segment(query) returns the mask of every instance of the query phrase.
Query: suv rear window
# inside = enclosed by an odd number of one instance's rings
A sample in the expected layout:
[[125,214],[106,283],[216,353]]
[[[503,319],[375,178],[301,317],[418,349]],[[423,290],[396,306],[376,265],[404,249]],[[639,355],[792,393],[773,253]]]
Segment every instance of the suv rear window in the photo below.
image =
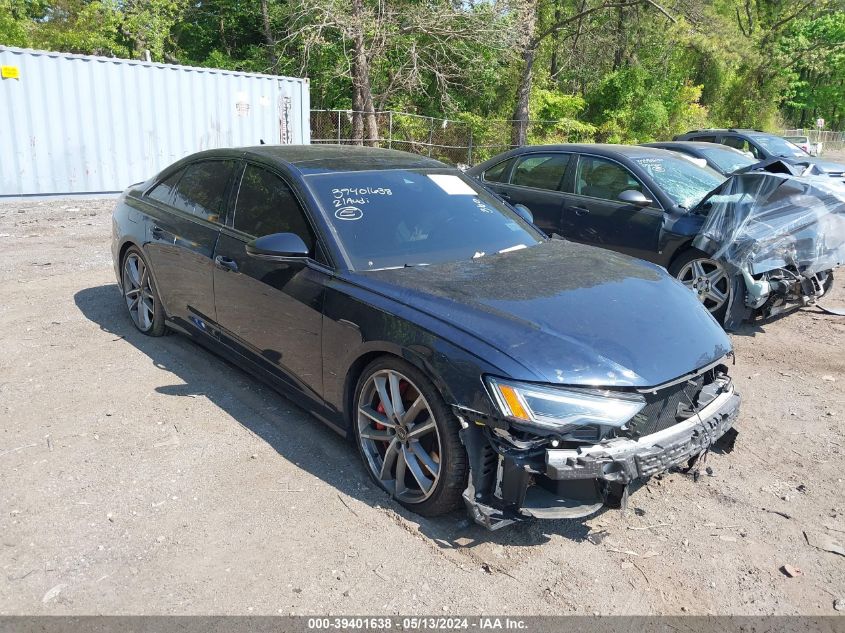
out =
[[759,149],[752,144],[747,140],[743,138],[735,136],[727,136],[722,139],[722,144],[733,148],[743,152],[749,153],[758,159],[762,159],[763,156]]

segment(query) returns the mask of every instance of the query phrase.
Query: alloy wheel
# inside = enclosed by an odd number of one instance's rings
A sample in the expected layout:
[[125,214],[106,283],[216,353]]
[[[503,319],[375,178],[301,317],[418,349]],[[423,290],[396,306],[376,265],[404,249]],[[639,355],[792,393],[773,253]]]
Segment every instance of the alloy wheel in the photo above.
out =
[[130,253],[125,260],[123,268],[123,287],[125,300],[130,316],[135,324],[141,331],[146,332],[152,328],[155,311],[155,296],[153,291],[151,278],[147,266],[141,257],[134,253]]
[[730,294],[730,280],[724,267],[719,262],[709,259],[694,259],[683,266],[678,273],[677,278],[686,286],[696,294],[700,302],[712,313],[718,312],[726,303]]
[[421,503],[430,497],[436,488],[440,477],[442,448],[438,429],[431,408],[417,386],[401,373],[387,368],[373,373],[364,384],[358,399],[357,419],[359,443],[368,465],[376,479],[397,499],[408,504]]

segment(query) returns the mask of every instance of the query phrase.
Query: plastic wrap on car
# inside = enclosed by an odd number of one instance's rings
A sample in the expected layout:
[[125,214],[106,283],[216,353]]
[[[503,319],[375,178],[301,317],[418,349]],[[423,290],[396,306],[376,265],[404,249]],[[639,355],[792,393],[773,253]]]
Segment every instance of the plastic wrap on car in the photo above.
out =
[[845,263],[845,183],[829,177],[799,177],[763,172],[739,174],[730,178],[704,200],[699,209],[708,215],[693,245],[714,258],[756,274],[779,268],[794,267],[799,273],[810,274],[831,269]]

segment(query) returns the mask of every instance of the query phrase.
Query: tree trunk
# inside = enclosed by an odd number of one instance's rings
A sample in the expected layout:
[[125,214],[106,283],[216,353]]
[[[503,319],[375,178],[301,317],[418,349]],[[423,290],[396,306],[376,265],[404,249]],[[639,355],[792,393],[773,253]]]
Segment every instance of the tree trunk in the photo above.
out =
[[626,43],[625,12],[624,8],[620,7],[617,10],[617,33],[616,44],[614,53],[613,68],[614,71],[619,70],[624,60],[626,51]]
[[512,146],[521,146],[527,144],[527,128],[530,117],[530,95],[533,78],[533,66],[535,59],[536,51],[534,47],[529,47],[523,53],[523,67],[517,93],[517,102],[513,117],[511,140]]
[[223,45],[223,48],[227,55],[227,56],[231,56],[232,52],[227,39],[227,35],[225,30],[225,26],[223,17],[221,16],[219,20],[218,27],[221,44]]
[[362,114],[363,108],[363,104],[360,91],[353,76],[352,121],[352,139],[355,144],[361,145],[363,141],[364,131]]
[[[352,0],[353,18],[352,22],[354,47],[352,69],[353,92],[359,98],[357,107],[353,96],[353,109],[364,113],[358,117],[363,118],[362,133],[361,138],[369,145],[376,146],[378,137],[378,131],[373,102],[373,98],[370,80],[370,65],[364,38],[364,24],[365,20],[363,4],[363,0]],[[363,132],[367,132],[365,138]],[[356,141],[360,137],[355,136]]]
[[272,35],[268,4],[268,0],[261,0],[261,8],[263,35],[267,49],[268,60],[274,68],[278,62],[278,59],[275,53],[275,42]]
[[365,85],[367,91],[362,91],[362,95],[364,104],[364,121],[366,132],[367,144],[374,147],[378,145],[378,141],[379,135],[372,94],[369,81],[369,77],[367,74]]
[[[570,56],[571,59],[578,59],[578,47],[583,30],[583,23],[584,19],[582,15],[577,21],[577,27],[574,35],[572,41]],[[584,95],[586,90],[586,86],[582,78],[574,78],[570,89],[573,93],[577,91]],[[578,10],[578,14],[581,14],[585,11],[587,0],[580,0]]]
[[[557,75],[560,69],[559,67],[558,50],[560,46],[560,32],[556,30],[552,37],[552,49],[550,65],[550,79],[556,83]],[[555,24],[561,21],[561,13],[560,0],[555,4],[554,17]]]
[[533,68],[539,43],[535,38],[537,16],[538,0],[528,0],[523,6],[523,11],[520,17],[522,22],[521,55],[523,65],[517,91],[516,105],[512,118],[511,145],[520,146],[527,144],[527,127],[530,115],[530,95],[533,78]]

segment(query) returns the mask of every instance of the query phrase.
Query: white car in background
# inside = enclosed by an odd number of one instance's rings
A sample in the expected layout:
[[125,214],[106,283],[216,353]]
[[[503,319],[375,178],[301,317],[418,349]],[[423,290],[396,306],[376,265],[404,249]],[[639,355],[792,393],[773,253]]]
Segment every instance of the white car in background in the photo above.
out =
[[810,155],[816,156],[818,153],[815,143],[814,145],[807,136],[786,136],[781,137],[797,146],[805,152]]

